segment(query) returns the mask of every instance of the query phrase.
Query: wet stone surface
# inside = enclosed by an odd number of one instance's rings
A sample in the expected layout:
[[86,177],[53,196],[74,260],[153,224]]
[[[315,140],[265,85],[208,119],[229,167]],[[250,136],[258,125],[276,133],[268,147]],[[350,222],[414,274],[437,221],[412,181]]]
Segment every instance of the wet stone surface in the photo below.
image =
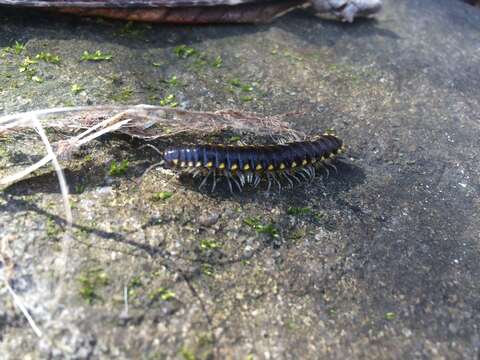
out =
[[[209,111],[230,108],[270,115],[293,111],[304,112],[295,122],[295,127],[312,134],[332,127],[349,146],[348,159],[338,165],[338,174],[280,194],[257,192],[232,196],[202,193],[161,171],[150,172],[139,185],[136,180],[156,156],[123,137],[108,137],[91,143],[64,165],[71,190],[74,218],[73,243],[66,266],[61,262],[64,244],[65,219],[55,173],[50,167],[4,189],[0,198],[0,236],[16,266],[12,285],[28,306],[44,335],[37,338],[2,284],[0,288],[0,352],[3,358],[199,358],[265,359],[322,358],[475,358],[479,357],[480,289],[480,215],[479,179],[480,59],[479,55],[480,13],[465,4],[454,1],[389,1],[376,21],[359,21],[350,25],[316,18],[305,12],[295,12],[270,25],[184,27],[130,24],[0,9],[0,112],[8,113],[52,106],[116,103],[160,104]],[[44,151],[35,134],[24,132],[0,139],[0,177],[37,161]],[[112,162],[119,164],[129,161],[120,171],[112,171]],[[124,305],[124,291],[128,293],[128,313]],[[59,135],[49,130],[52,139]]]

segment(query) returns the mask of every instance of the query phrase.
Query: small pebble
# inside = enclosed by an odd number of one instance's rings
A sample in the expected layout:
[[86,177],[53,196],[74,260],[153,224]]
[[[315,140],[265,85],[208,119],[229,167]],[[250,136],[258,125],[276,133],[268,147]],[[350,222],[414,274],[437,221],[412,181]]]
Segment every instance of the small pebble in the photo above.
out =
[[203,214],[199,217],[198,221],[200,225],[205,226],[211,226],[215,224],[219,219],[220,218],[220,214],[218,213],[206,213],[208,214]]

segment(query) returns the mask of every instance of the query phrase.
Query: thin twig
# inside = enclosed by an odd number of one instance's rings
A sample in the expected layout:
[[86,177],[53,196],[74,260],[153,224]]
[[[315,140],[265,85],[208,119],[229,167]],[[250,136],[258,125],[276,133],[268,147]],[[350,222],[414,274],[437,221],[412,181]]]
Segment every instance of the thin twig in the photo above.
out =
[[10,285],[9,280],[13,271],[14,265],[11,258],[8,254],[9,245],[8,247],[9,238],[5,235],[2,239],[0,246],[0,256],[3,264],[3,268],[2,270],[3,274],[2,279],[9,293],[12,297],[14,304],[18,307],[25,317],[36,335],[40,338],[43,334],[39,327],[36,324],[29,312],[27,308],[24,304],[22,299],[18,296]]
[[57,157],[54,152],[49,140],[48,139],[41,124],[34,115],[31,120],[35,128],[42,140],[47,150],[48,155],[50,156],[58,178],[62,195],[67,223],[67,227],[71,228],[73,220],[71,209],[69,201],[69,192],[67,183],[63,172],[58,161]]
[[25,305],[24,305],[22,300],[20,298],[14,291],[10,285],[8,279],[4,276],[3,275],[3,279],[8,291],[12,297],[15,304],[20,310],[23,314],[27,320],[34,332],[38,337],[42,337],[43,335],[42,331],[40,329],[36,324]]
[[37,170],[45,165],[52,160],[52,158],[49,154],[37,162],[21,171],[9,176],[0,179],[0,185],[6,185],[22,179],[23,178],[27,176],[31,173]]

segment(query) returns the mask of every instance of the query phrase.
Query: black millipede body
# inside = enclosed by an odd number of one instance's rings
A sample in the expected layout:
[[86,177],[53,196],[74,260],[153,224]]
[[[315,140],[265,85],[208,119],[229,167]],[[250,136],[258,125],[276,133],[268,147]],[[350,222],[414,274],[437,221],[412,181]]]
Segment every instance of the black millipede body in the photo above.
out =
[[292,188],[295,181],[312,179],[315,175],[315,169],[327,165],[345,150],[342,140],[331,134],[325,134],[308,141],[300,141],[283,144],[234,146],[228,145],[196,145],[167,148],[164,153],[164,167],[193,173],[194,177],[200,175],[205,176],[199,188],[204,186],[209,176],[213,177],[212,191],[214,190],[219,177],[226,178],[231,192],[233,192],[232,181],[240,191],[246,184],[257,187],[264,178],[268,183],[267,192],[273,182],[281,189],[284,184]]

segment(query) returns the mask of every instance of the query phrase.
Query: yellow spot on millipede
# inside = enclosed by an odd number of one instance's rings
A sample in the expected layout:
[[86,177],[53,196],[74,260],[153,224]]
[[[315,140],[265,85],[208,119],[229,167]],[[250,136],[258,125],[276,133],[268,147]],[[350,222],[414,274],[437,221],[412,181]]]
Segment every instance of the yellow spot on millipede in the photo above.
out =
[[198,162],[194,165],[197,167],[201,167],[202,166],[202,162],[200,161],[196,161]]
[[262,170],[262,165],[261,164],[257,164],[256,166],[256,170]]
[[268,169],[269,171],[273,171],[274,170],[274,166],[275,165],[272,164],[268,165]]
[[180,164],[180,167],[185,167],[186,166],[186,162],[184,161],[183,160]]
[[218,167],[220,168],[218,169],[224,169],[225,167],[225,163],[220,163]]
[[231,166],[231,170],[237,170],[238,169],[238,165],[236,164],[232,164]]
[[291,168],[295,168],[297,165],[297,164],[294,160],[291,164]]
[[213,167],[213,163],[212,162],[208,162],[206,165],[207,168],[212,168]]
[[285,169],[285,167],[286,167],[284,163],[281,163],[279,167],[281,170]]
[[308,164],[308,160],[304,159],[303,161],[302,159],[302,164],[303,166]]
[[250,169],[250,165],[249,164],[245,164],[243,168],[245,171]]
[[188,164],[189,167],[193,167],[194,165],[195,164],[191,161],[189,161]]
[[179,160],[178,159],[174,159],[173,161],[172,159],[172,163],[175,165],[178,165]]

